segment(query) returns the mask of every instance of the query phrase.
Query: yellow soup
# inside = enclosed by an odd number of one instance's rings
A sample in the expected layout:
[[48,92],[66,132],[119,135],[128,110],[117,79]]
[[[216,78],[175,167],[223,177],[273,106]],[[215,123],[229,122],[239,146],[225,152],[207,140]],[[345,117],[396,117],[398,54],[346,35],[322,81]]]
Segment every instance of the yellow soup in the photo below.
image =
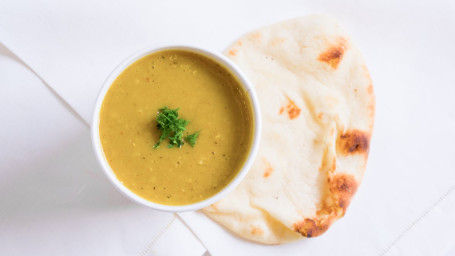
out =
[[[252,144],[254,123],[251,103],[239,82],[229,71],[214,61],[202,55],[183,50],[167,50],[148,55],[132,64],[118,76],[111,86],[104,99],[101,107],[99,129],[101,142],[105,157],[119,180],[130,190],[141,197],[153,202],[168,205],[182,205],[194,203],[206,199],[223,189],[237,174],[245,162]],[[181,147],[167,148],[168,140],[164,140],[157,149],[153,147],[158,141],[162,131],[157,128],[157,110],[166,107],[173,109],[179,108],[179,118],[189,120],[184,136],[201,131],[193,148],[187,142]]]

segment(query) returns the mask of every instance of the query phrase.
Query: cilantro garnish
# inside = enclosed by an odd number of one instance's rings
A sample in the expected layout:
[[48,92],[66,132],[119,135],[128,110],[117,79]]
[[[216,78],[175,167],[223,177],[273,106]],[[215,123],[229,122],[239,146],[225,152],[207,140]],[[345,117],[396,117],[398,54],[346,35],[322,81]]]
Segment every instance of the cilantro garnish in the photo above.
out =
[[[157,117],[157,125],[158,129],[162,132],[158,142],[154,145],[155,149],[159,147],[161,142],[168,138],[169,142],[168,148],[172,148],[176,146],[180,148],[184,143],[183,138],[183,134],[189,122],[188,120],[178,118],[178,114],[179,108],[175,109],[169,109],[167,106],[159,110]],[[185,139],[193,148],[199,133],[198,131],[197,133],[190,135],[186,136]]]
[[196,140],[199,134],[199,131],[195,133],[187,136],[185,137],[185,141],[186,141],[192,146],[190,147],[194,147],[194,146],[196,142]]

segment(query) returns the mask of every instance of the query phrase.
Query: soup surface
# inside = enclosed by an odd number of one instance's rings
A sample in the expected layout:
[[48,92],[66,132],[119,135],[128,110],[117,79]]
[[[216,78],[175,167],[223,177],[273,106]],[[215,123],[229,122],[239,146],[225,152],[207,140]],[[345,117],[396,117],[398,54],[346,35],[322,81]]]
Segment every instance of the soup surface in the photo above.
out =
[[[197,202],[206,199],[224,188],[237,174],[243,165],[251,148],[254,128],[251,102],[237,80],[228,70],[209,58],[192,52],[179,50],[164,50],[142,58],[132,64],[118,76],[111,86],[102,103],[99,126],[100,138],[105,157],[119,180],[134,193],[152,202],[168,205],[183,205]],[[158,110],[166,106],[172,109],[179,108],[179,118],[189,120],[184,136],[201,131],[193,148],[187,142],[181,147],[167,148],[168,140],[163,141],[157,149],[153,147],[158,141],[162,131],[157,128],[157,118]]]

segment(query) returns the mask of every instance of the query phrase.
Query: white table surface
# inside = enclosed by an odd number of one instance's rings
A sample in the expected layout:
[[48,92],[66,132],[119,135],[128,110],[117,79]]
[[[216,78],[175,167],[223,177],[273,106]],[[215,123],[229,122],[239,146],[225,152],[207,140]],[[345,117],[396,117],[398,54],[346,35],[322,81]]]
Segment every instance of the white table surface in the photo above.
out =
[[[362,229],[358,223],[366,223],[370,230],[382,230],[373,234],[366,247],[384,248],[387,255],[419,255],[410,253],[424,246],[427,250],[432,245],[424,242],[433,236],[431,230],[438,230],[451,237],[455,236],[452,217],[449,227],[442,221],[453,211],[454,194],[444,197],[450,190],[452,173],[444,166],[453,166],[449,151],[438,153],[437,145],[449,149],[454,148],[443,144],[445,140],[453,142],[453,109],[454,88],[451,84],[454,68],[452,56],[454,51],[448,39],[453,39],[453,30],[440,30],[445,27],[453,27],[454,4],[447,1],[426,2],[420,1],[409,5],[403,2],[386,5],[349,2],[348,7],[342,2],[334,4],[330,1],[313,2],[307,0],[306,7],[313,5],[314,10],[334,13],[352,32],[355,41],[362,46],[374,79],[378,110],[370,160],[364,181],[347,215],[335,225],[323,238],[312,240],[313,249],[324,240],[343,233],[346,227],[351,227],[349,235],[361,240],[368,229]],[[152,241],[139,241],[141,246],[125,248],[120,245],[137,243],[134,232],[148,226],[161,230],[166,224],[149,217],[152,213],[127,201],[106,182],[102,181],[91,152],[87,126],[83,120],[90,120],[90,99],[85,99],[85,91],[74,89],[82,82],[99,84],[96,79],[89,80],[100,70],[85,70],[86,62],[74,62],[63,69],[65,76],[56,76],[53,70],[59,68],[59,54],[41,33],[63,32],[67,29],[57,21],[28,33],[9,31],[10,47],[19,49],[29,62],[53,87],[47,86],[32,72],[7,50],[0,48],[0,116],[2,123],[0,140],[0,255],[76,255],[83,250],[95,255],[162,255],[148,249]],[[251,2],[240,8],[224,6],[232,12],[213,13],[207,17],[201,14],[192,22],[181,24],[188,33],[193,33],[195,42],[221,29],[227,32],[203,42],[221,50],[243,31],[278,20],[308,12],[296,1],[288,1],[282,5],[266,3],[257,11]],[[93,61],[111,57],[108,51],[96,56],[99,46],[69,37],[60,37],[59,50],[85,45],[85,55],[91,55]],[[132,44],[126,39],[119,42],[131,48],[123,48],[122,56],[136,49],[137,45],[151,42],[156,34],[164,38],[180,39],[178,35],[156,28],[156,32],[139,34]],[[26,31],[31,24],[20,15],[31,11],[20,1],[10,1],[17,3],[15,12],[7,12]],[[67,8],[68,13],[54,12],[53,20],[66,22],[69,14],[71,25],[79,23],[71,14],[84,9]],[[63,88],[66,75],[70,77],[74,68],[85,75],[68,88]],[[133,19],[153,21],[147,9],[137,15],[132,15]],[[379,211],[383,208],[388,210],[375,223],[369,211]],[[91,22],[85,22],[86,35],[96,37],[99,26],[90,31]],[[49,63],[37,54],[37,49],[46,49],[45,54],[53,60]],[[199,237],[209,242],[211,235],[199,230]],[[240,17],[233,24],[222,22],[233,15]],[[219,227],[201,218],[200,225],[214,225],[213,230]],[[380,23],[375,13],[379,12],[387,14]],[[230,235],[221,231],[212,237],[222,238]],[[65,100],[73,100],[67,104],[54,91],[58,89]],[[407,202],[405,212],[396,202]],[[70,109],[70,105],[80,112],[83,119]],[[200,30],[194,25],[199,23],[208,24]],[[180,24],[176,21],[172,27],[178,32]],[[171,18],[155,9],[152,13]],[[155,218],[168,220],[166,216],[157,214]],[[413,6],[407,12],[403,12],[405,6]],[[205,23],[207,18],[213,19],[215,23]],[[111,23],[103,22],[103,26],[109,28]],[[59,7],[64,9],[66,4],[62,1]],[[102,45],[104,40],[92,40]],[[217,241],[211,241],[211,246],[217,246]],[[105,233],[117,235],[106,238]],[[99,2],[93,6],[102,9]],[[7,24],[0,24],[0,29],[5,28]],[[115,65],[115,58],[108,65]],[[305,241],[308,249],[311,242]],[[454,254],[455,248],[447,253]],[[47,17],[38,17],[45,21]]]

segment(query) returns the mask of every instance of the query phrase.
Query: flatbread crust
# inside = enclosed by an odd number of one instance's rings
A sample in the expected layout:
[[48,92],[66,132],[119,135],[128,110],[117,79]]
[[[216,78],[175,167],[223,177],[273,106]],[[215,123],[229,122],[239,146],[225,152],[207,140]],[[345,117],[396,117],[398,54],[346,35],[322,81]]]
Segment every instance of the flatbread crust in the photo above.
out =
[[366,165],[374,120],[375,103],[372,82],[363,57],[346,32],[330,16],[314,15],[290,20],[263,28],[245,35],[228,48],[225,53],[244,71],[255,87],[262,108],[263,129],[260,149],[254,164],[244,181],[230,194],[218,202],[204,209],[204,213],[241,237],[265,244],[279,244],[305,237],[313,237],[321,235],[338,219],[343,216],[362,179]]

